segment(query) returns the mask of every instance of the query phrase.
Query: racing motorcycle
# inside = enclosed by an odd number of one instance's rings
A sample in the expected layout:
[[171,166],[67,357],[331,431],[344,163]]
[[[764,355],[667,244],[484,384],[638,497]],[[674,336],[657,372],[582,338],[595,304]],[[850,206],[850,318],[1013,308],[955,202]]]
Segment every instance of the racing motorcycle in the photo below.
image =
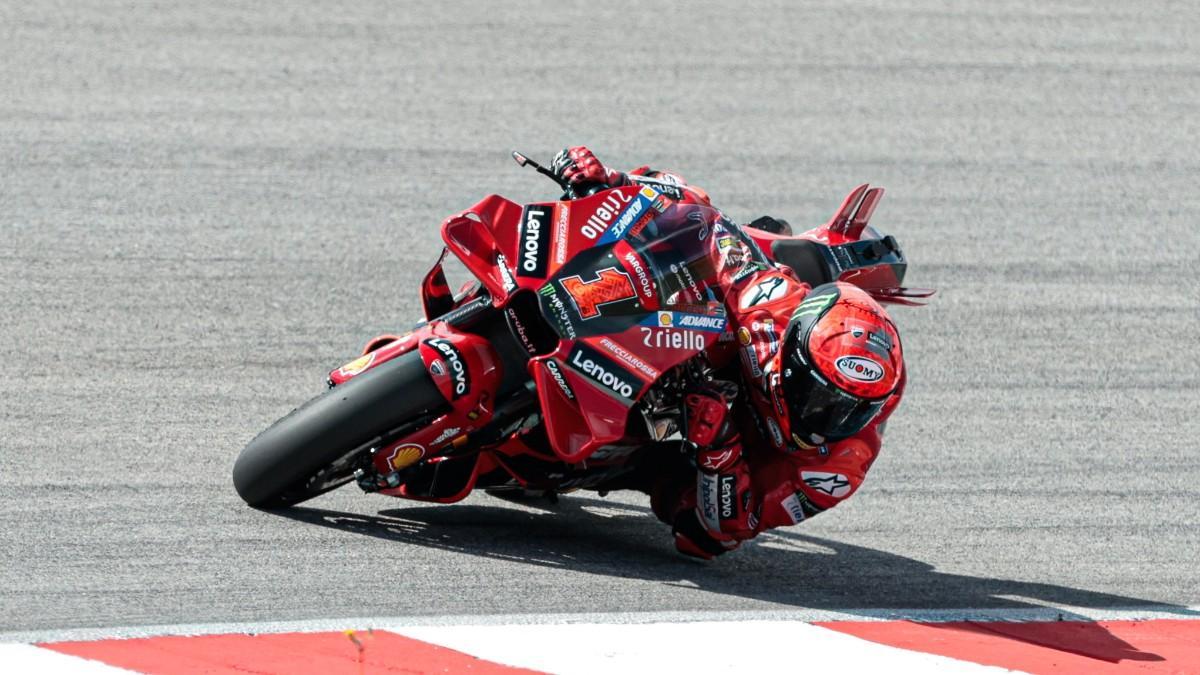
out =
[[[836,280],[857,284],[883,303],[917,304],[933,292],[901,287],[908,263],[894,237],[881,235],[867,223],[884,190],[863,185],[851,192],[827,224],[794,237],[787,222],[765,218],[737,227],[715,208],[679,201],[678,186],[647,184],[611,188],[601,185],[570,187],[539,164],[514,151],[516,161],[560,182],[565,199],[521,205],[494,194],[442,222],[444,249],[420,284],[425,320],[410,332],[371,339],[360,356],[328,373],[329,389],[271,425],[244,448],[233,465],[234,488],[249,505],[266,508],[294,505],[353,481],[367,493],[446,503],[461,500],[476,488],[557,494],[581,488],[604,492],[636,485],[636,479],[682,456],[679,432],[685,394],[712,377],[703,353],[715,344],[734,341],[723,304],[710,289],[709,238],[719,231],[743,252],[746,274],[778,262],[792,268],[800,279],[814,285]],[[442,263],[452,252],[475,279],[452,293]]]

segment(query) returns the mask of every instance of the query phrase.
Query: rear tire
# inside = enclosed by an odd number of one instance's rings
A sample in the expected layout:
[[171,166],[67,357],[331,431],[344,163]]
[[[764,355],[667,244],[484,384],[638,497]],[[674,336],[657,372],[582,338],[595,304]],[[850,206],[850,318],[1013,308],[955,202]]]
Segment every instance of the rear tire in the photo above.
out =
[[360,448],[389,431],[446,406],[445,400],[428,375],[418,350],[414,350],[367,371],[311,400],[277,421],[251,441],[238,456],[233,469],[233,483],[239,495],[249,505],[262,508],[282,507],[299,503],[349,482],[357,465]]

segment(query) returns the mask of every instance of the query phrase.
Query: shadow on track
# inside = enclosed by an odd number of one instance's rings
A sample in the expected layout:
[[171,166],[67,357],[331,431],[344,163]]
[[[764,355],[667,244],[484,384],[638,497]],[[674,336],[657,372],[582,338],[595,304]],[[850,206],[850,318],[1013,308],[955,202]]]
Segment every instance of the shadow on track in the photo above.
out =
[[[668,585],[795,606],[877,616],[877,610],[1042,609],[1049,605],[1097,609],[1142,607],[1194,616],[1187,608],[1116,595],[1041,583],[941,573],[926,563],[883,551],[793,532],[774,530],[745,545],[739,552],[710,564],[685,559],[674,552],[668,533],[647,508],[570,494],[554,505],[543,501],[520,501],[525,510],[480,505],[426,506],[385,510],[374,516],[304,507],[273,512],[286,518],[406,544],[583,573],[656,580]],[[1081,621],[1078,631],[1033,631],[1016,624],[958,622],[940,625],[947,629],[985,633],[1108,662],[1164,660],[1118,638],[1087,618],[1063,612],[1059,620]]]

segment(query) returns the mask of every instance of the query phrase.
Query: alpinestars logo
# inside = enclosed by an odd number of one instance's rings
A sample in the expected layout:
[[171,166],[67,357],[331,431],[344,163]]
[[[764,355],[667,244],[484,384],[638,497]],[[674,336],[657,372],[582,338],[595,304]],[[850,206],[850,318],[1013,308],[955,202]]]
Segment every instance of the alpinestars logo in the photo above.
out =
[[806,472],[801,472],[801,476],[807,486],[813,489],[836,498],[843,497],[851,491],[851,484],[845,476],[840,474],[821,472]]
[[457,400],[470,391],[470,375],[461,353],[454,345],[444,338],[434,338],[425,341],[425,343],[441,353],[445,359],[451,380],[452,386],[452,400]]
[[789,286],[785,278],[781,276],[772,276],[760,282],[745,293],[744,298],[740,305],[741,309],[745,309],[770,302],[783,297],[787,291]]
[[609,267],[596,272],[596,278],[586,282],[578,275],[563,278],[560,283],[578,308],[580,317],[585,320],[595,318],[601,315],[600,306],[627,300],[636,300],[637,296],[633,282],[627,273],[615,267]]
[[531,205],[526,208],[521,224],[518,241],[519,250],[518,255],[519,263],[516,276],[541,278],[545,276],[548,255],[547,246],[550,233],[550,221],[551,211],[547,206]]

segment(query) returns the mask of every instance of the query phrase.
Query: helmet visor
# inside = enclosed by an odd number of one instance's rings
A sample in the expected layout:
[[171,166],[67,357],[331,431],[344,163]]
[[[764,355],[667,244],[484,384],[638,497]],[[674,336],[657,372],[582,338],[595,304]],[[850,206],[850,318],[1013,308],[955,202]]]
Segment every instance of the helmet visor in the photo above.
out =
[[816,444],[846,438],[858,432],[870,422],[883,406],[887,398],[868,400],[850,395],[811,372],[798,377],[784,379],[783,387],[789,410],[789,423],[791,430],[806,442]]

